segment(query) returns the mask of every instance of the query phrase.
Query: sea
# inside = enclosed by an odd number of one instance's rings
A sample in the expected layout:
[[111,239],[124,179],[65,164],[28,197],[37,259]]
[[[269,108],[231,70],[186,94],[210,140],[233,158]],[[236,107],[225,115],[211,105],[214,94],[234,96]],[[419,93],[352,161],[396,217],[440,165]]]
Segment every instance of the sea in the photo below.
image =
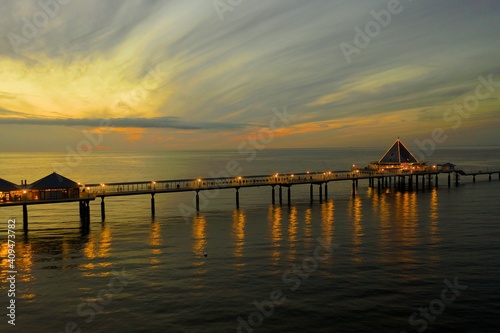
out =
[[[100,198],[91,203],[90,229],[82,228],[77,203],[29,206],[29,231],[22,232],[22,207],[0,207],[0,284],[1,332],[53,333],[142,332],[448,332],[486,333],[500,332],[500,182],[498,172],[489,180],[487,171],[500,171],[500,146],[439,148],[426,158],[430,165],[450,162],[466,172],[481,170],[474,183],[471,177],[461,176],[457,185],[453,178],[449,187],[446,174],[440,175],[437,187],[400,192],[390,188],[379,193],[368,187],[368,180],[360,180],[354,197],[350,182],[329,182],[327,199],[320,202],[318,186],[311,204],[308,185],[291,186],[291,203],[272,204],[270,187],[240,188],[240,209],[235,208],[235,189],[214,191],[203,196],[199,213],[194,213],[194,192],[156,194],[156,215],[151,214],[149,195],[106,198],[106,219],[100,219]],[[223,175],[230,170],[244,176],[270,174],[348,170],[354,165],[362,167],[383,155],[386,150],[378,148],[334,148],[330,149],[265,149],[244,153],[233,150],[126,152],[90,151],[77,156],[74,152],[1,153],[0,177],[18,184],[23,180],[31,183],[55,171],[81,184],[209,178]],[[15,274],[9,273],[8,220],[15,221]],[[12,299],[15,303],[15,318],[12,322]]]

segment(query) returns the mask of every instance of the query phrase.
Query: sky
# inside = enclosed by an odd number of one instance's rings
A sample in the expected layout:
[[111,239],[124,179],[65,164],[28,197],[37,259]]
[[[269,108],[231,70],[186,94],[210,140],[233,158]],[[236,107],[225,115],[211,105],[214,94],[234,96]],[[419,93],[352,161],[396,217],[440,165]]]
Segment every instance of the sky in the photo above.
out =
[[71,149],[114,151],[136,150],[239,149],[251,146],[262,148],[359,147],[388,147],[399,136],[408,147],[479,145],[500,145],[500,18],[500,2],[496,0],[382,0],[194,0],[190,1],[88,0],[54,0],[20,1],[0,0],[0,151],[64,151]]

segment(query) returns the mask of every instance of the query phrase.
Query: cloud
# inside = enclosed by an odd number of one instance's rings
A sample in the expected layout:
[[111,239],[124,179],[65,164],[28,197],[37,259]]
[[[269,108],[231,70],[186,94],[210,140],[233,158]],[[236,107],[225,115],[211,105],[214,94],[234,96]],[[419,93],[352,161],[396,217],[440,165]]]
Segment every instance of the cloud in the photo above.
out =
[[[228,123],[186,121],[176,117],[137,118],[110,118],[106,119],[90,118],[80,118],[76,119],[72,118],[62,119],[32,118],[24,118],[0,117],[0,124],[11,125],[28,125],[51,126],[67,126],[72,127],[76,126],[91,127],[135,128],[163,128],[189,130],[237,130],[256,125],[250,124]],[[2,110],[0,110],[1,115]]]

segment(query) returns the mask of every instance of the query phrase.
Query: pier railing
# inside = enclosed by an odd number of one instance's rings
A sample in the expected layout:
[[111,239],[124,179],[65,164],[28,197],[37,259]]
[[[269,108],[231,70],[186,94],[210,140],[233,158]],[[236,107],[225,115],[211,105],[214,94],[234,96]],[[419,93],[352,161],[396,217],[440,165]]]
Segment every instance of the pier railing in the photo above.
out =
[[[177,180],[157,180],[134,182],[104,183],[86,184],[83,191],[92,195],[97,196],[128,195],[135,193],[168,192],[194,191],[221,188],[253,187],[264,186],[290,186],[296,184],[304,184],[315,183],[320,184],[326,182],[369,178],[382,176],[411,175],[407,173],[373,170],[358,169],[354,170],[296,173],[248,176],[244,176],[213,178],[179,179]],[[413,174],[422,174],[419,172],[413,172]]]

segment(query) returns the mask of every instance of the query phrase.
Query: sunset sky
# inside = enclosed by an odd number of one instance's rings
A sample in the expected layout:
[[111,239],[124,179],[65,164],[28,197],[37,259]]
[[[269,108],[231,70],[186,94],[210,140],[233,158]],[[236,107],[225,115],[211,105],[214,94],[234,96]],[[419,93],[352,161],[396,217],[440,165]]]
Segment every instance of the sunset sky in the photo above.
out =
[[267,147],[387,147],[399,136],[410,147],[431,137],[436,128],[441,129],[440,145],[500,145],[500,2],[496,0],[413,0],[322,1],[318,0],[194,0],[190,1],[64,0],[19,1],[1,0],[0,83],[0,151],[60,151],[90,142],[94,149],[113,150],[209,149],[214,148],[235,149],[250,138],[263,138]]

